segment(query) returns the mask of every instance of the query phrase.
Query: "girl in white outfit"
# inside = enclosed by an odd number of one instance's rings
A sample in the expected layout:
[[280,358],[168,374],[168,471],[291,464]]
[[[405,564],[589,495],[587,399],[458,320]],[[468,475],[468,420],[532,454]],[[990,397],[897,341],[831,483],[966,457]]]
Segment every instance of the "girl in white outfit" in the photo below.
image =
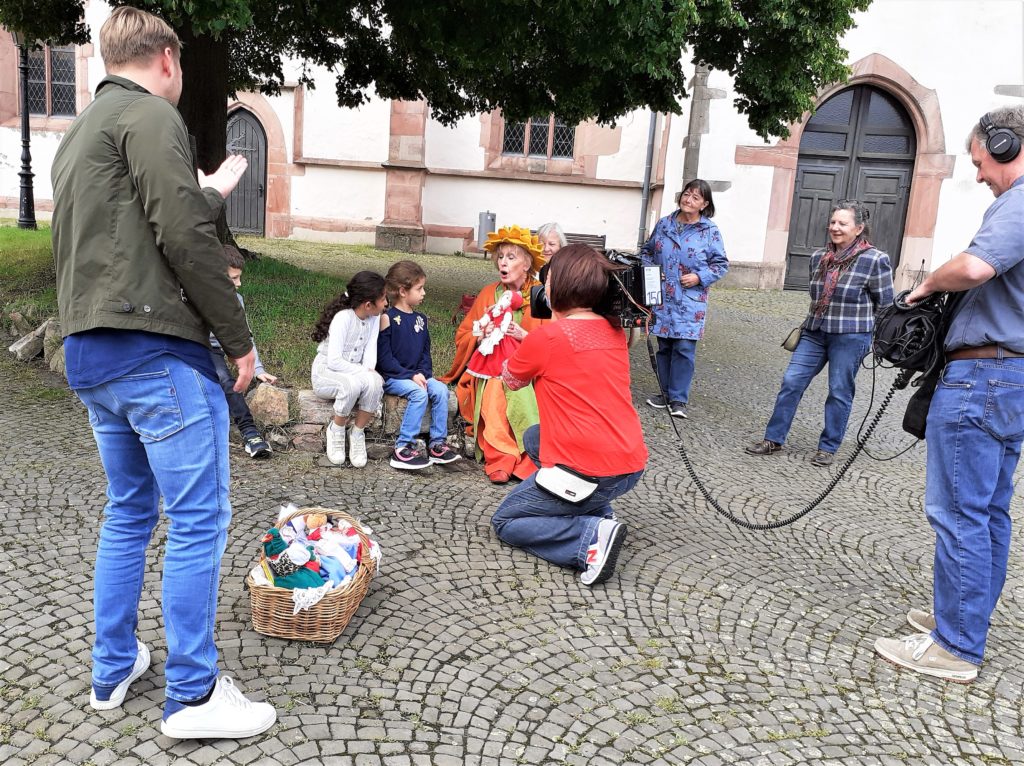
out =
[[379,316],[387,306],[384,277],[372,271],[360,271],[351,278],[345,292],[330,302],[324,310],[311,337],[319,343],[311,374],[313,391],[320,398],[334,400],[334,416],[326,431],[326,448],[328,460],[337,465],[344,464],[346,456],[346,427],[354,409],[354,422],[348,436],[349,458],[353,467],[365,467],[367,460],[364,429],[371,421],[381,402],[383,394],[383,380],[376,370]]

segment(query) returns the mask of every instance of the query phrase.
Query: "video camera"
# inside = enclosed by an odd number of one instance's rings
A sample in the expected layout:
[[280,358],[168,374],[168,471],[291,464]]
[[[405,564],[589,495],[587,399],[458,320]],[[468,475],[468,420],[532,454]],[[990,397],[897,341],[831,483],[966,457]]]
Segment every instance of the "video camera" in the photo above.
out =
[[[624,267],[610,274],[608,288],[598,305],[592,308],[599,314],[617,316],[623,328],[640,327],[646,324],[651,316],[650,307],[660,305],[662,301],[662,275],[660,266],[643,266],[639,255],[609,249],[604,256],[612,263]],[[550,263],[541,268],[540,277],[542,284],[531,289],[530,294],[532,317],[539,319],[548,319],[553,316],[543,283]]]

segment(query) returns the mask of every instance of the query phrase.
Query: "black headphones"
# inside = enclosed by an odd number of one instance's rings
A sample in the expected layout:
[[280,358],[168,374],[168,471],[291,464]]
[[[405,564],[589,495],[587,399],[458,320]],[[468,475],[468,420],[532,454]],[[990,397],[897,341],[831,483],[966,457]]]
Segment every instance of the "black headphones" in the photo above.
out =
[[1008,163],[1014,160],[1020,154],[1021,146],[1021,140],[1012,130],[1002,127],[996,127],[988,112],[979,119],[979,126],[986,135],[985,147],[989,154],[999,163]]

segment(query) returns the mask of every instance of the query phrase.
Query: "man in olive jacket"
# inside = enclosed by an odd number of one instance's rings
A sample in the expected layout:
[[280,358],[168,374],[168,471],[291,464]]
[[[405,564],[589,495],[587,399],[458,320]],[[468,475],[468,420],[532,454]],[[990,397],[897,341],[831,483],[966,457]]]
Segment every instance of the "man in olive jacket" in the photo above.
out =
[[175,738],[235,738],[256,735],[273,725],[277,715],[270,704],[248,702],[227,676],[219,676],[214,630],[220,569],[230,518],[227,404],[206,349],[211,329],[239,369],[236,390],[244,391],[253,373],[254,356],[245,317],[225,272],[214,221],[247,166],[242,157],[229,158],[199,189],[185,125],[175,107],[181,94],[180,42],[172,29],[155,15],[120,6],[101,28],[100,45],[108,76],[99,84],[94,102],[81,113],[62,139],[52,167],[54,194],[53,239],[58,298],[69,383],[86,406],[108,483],[108,498],[96,556],[94,590],[95,637],[90,705],[99,710],[120,707],[131,683],[149,669],[150,650],[135,637],[148,543],[158,521],[160,497],[169,522],[163,565],[162,606],[167,643],[165,711],[160,729]]

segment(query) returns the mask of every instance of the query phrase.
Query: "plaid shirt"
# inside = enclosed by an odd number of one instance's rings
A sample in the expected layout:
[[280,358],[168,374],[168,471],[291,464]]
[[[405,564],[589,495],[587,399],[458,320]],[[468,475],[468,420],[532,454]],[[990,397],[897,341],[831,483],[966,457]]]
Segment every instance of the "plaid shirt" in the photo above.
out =
[[826,250],[822,249],[815,251],[810,260],[810,281],[809,288],[811,303],[803,328],[811,330],[818,330],[835,334],[872,332],[874,324],[875,314],[881,308],[891,304],[894,296],[891,265],[887,254],[872,247],[859,255],[854,263],[840,276],[828,308],[820,318],[814,317],[814,306],[823,290],[823,280],[818,273],[818,266]]

